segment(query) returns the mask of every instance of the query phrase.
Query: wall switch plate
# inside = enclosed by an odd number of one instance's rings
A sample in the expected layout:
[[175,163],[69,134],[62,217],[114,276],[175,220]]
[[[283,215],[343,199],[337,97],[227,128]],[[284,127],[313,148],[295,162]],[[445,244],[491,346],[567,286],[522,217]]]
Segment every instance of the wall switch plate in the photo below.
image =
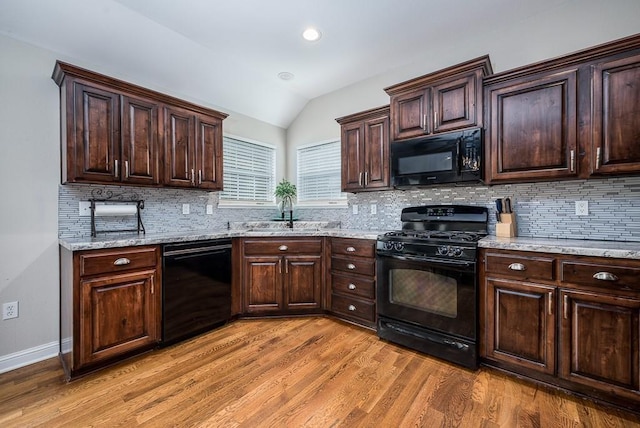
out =
[[355,204],[353,205],[352,206],[352,214],[357,215],[358,213],[358,206],[359,205]]
[[79,204],[79,216],[90,216],[91,214],[91,203],[87,201],[80,201]]
[[13,302],[8,302],[3,304],[2,307],[2,319],[5,320],[16,318],[18,318],[19,314],[18,312],[19,308],[19,304],[17,300]]
[[190,214],[190,205],[188,204],[182,204],[182,214],[186,215]]
[[207,205],[206,206],[206,214],[211,215],[213,214],[213,205],[209,204]]
[[372,215],[378,214],[377,213],[377,205],[375,204],[371,204],[370,207],[370,211]]
[[589,214],[588,207],[588,201],[576,201],[575,204],[575,214],[578,216],[586,216]]

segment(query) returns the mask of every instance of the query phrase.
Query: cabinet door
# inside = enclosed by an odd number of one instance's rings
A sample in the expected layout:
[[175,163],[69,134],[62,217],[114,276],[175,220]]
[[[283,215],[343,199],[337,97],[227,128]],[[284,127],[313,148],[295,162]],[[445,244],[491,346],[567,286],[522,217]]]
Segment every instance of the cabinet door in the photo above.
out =
[[640,172],[640,101],[640,54],[626,58],[600,63],[594,66],[593,73],[593,104],[594,110],[593,123],[592,174],[636,173]]
[[490,161],[490,168],[485,181],[492,182],[528,181],[577,177],[576,157],[577,141],[577,123],[576,70],[572,69],[533,79],[522,80],[499,87],[488,86],[486,98],[490,104],[490,124],[487,148],[487,157]]
[[365,142],[364,146],[365,154],[365,165],[364,169],[365,173],[364,182],[365,187],[374,189],[388,188],[390,180],[389,139],[389,116],[385,116],[378,118],[364,121],[364,136]]
[[433,108],[434,122],[433,133],[448,131],[464,127],[473,126],[477,124],[476,113],[476,85],[477,79],[475,74],[471,74],[433,87]]
[[85,280],[80,281],[80,323],[79,328],[80,336],[78,352],[80,366],[112,358],[141,348],[154,346],[160,339],[159,305],[160,299],[160,291],[156,284],[156,270],[143,271]]
[[254,313],[277,312],[282,310],[282,304],[283,300],[282,293],[282,264],[283,266],[282,258],[278,256],[257,256],[255,257],[245,257],[244,262],[244,285],[245,313]]
[[194,130],[195,132],[194,118],[193,114],[185,110],[169,107],[165,107],[165,162],[164,184],[171,186],[184,187],[191,187],[195,186],[195,166],[194,161],[195,157]]
[[223,186],[222,127],[222,120],[210,116],[198,115],[196,118],[196,167],[197,187],[212,190],[222,190]]
[[431,110],[429,103],[431,90],[429,88],[418,90],[403,94],[392,96],[390,101],[391,121],[391,140],[393,141],[417,137],[430,133],[430,120],[429,113]]
[[360,190],[364,188],[363,176],[364,174],[365,162],[364,158],[365,154],[364,146],[365,142],[364,133],[364,126],[362,122],[342,125],[341,133],[342,180],[342,190],[347,192],[356,190]]
[[640,338],[640,299],[635,298],[619,297],[601,294],[566,290],[561,290],[563,309],[560,334],[559,376],[570,381],[626,397],[640,398],[640,362],[639,358]]
[[73,148],[68,148],[67,156],[72,156],[72,159],[67,159],[67,176],[69,181],[112,182],[120,181],[120,98],[118,94],[84,84],[74,83],[74,120],[75,128],[71,136],[68,136],[68,144]]
[[288,256],[284,258],[285,269],[284,286],[284,306],[286,310],[300,310],[321,309],[322,283],[322,270],[321,255],[316,256]]
[[486,280],[486,296],[487,304],[485,318],[487,323],[486,330],[487,337],[486,358],[507,363],[513,366],[536,370],[543,373],[554,374],[555,370],[555,324],[554,319],[555,303],[555,288],[542,285],[510,281]]
[[159,170],[158,147],[159,124],[158,119],[158,105],[151,101],[125,96],[122,100],[123,105],[122,112],[122,169],[121,174],[123,182],[139,184],[156,184],[160,183]]

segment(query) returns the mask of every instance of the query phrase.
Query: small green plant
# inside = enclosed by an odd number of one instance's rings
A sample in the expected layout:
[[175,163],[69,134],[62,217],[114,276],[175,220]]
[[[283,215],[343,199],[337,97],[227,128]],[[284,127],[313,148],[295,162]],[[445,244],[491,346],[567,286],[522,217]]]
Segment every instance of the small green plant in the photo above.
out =
[[291,210],[293,206],[293,198],[295,198],[297,194],[296,186],[291,183],[286,179],[283,178],[280,183],[276,187],[274,193],[275,196],[282,201],[281,210],[283,213],[287,204],[288,204]]

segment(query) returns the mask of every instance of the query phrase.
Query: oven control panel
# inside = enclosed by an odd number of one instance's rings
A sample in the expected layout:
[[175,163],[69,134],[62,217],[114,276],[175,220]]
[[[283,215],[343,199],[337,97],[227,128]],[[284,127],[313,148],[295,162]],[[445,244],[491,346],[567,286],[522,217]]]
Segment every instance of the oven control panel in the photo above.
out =
[[451,257],[460,257],[464,254],[464,249],[458,246],[446,245],[442,245],[437,247],[437,254],[439,255]]

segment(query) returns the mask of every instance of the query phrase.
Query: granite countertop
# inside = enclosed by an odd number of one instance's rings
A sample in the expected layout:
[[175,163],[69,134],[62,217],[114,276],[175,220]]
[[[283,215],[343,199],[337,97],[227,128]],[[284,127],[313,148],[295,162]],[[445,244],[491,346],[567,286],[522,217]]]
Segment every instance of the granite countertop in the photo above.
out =
[[59,244],[64,248],[71,251],[89,250],[122,247],[196,241],[232,237],[289,237],[310,236],[354,238],[374,240],[385,231],[362,230],[335,228],[322,228],[300,227],[303,225],[295,224],[293,229],[283,227],[245,228],[238,228],[214,230],[191,230],[182,232],[138,234],[134,233],[120,234],[101,234],[94,238],[89,236],[78,238],[59,238]]
[[593,256],[604,257],[634,259],[640,259],[640,242],[603,241],[593,240],[581,240],[538,238],[523,237],[505,238],[492,236],[488,236],[479,241],[479,247],[486,248],[553,253],[571,255]]

